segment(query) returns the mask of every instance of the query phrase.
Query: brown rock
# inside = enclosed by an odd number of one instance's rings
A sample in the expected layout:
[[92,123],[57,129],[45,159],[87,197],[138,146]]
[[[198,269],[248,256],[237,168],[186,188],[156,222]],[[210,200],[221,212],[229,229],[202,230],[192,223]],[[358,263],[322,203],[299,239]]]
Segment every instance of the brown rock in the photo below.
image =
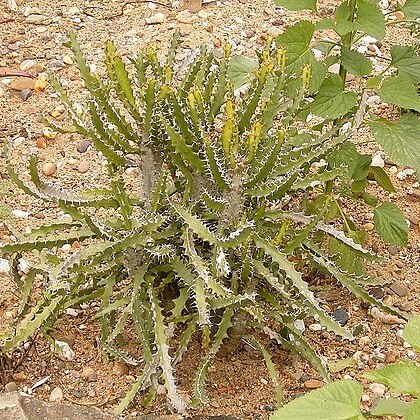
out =
[[47,162],[42,165],[42,173],[46,176],[52,176],[57,170],[57,166],[55,163],[51,162]]
[[118,375],[124,376],[122,375],[127,375],[129,371],[129,369],[126,363],[122,361],[118,360],[114,362],[112,372]]
[[388,363],[392,363],[396,362],[396,360],[400,357],[400,353],[399,351],[394,349],[395,350],[390,350],[389,352],[385,353],[385,362]]
[[39,137],[36,142],[37,147],[41,149],[45,149],[47,145],[47,142],[45,138],[43,137]]
[[27,374],[24,372],[15,372],[17,373],[13,373],[12,376],[13,381],[18,382],[23,382],[27,380]]
[[10,83],[9,87],[14,90],[21,91],[25,89],[32,90],[34,89],[35,83],[35,79],[27,78],[23,78],[19,77],[21,78],[16,78]]
[[91,141],[87,139],[84,139],[80,141],[77,146],[77,150],[79,153],[83,153],[87,151],[87,150],[91,144]]
[[85,367],[82,372],[81,376],[88,382],[96,382],[98,377],[97,374],[93,369],[89,367]]
[[408,294],[408,290],[403,287],[399,286],[398,284],[394,282],[390,287],[391,289],[397,296],[402,297],[406,296]]
[[324,384],[324,382],[319,380],[314,379],[310,379],[304,382],[304,384],[305,388],[310,389],[314,389],[321,388]]
[[49,397],[49,401],[52,402],[60,402],[62,401],[64,397],[62,389],[59,387],[55,387],[51,392]]
[[18,391],[18,387],[16,383],[14,382],[10,382],[5,385],[5,391],[8,392],[13,392]]
[[373,230],[374,228],[374,224],[369,222],[363,225],[363,229],[367,232],[369,232]]
[[86,173],[89,170],[90,166],[89,162],[84,160],[80,162],[78,166],[78,172],[82,173]]

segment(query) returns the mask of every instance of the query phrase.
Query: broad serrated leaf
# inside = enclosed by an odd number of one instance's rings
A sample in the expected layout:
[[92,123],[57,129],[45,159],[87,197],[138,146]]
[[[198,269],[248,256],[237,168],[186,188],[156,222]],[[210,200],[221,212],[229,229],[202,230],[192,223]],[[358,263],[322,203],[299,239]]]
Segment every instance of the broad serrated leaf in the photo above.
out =
[[284,7],[289,10],[294,11],[298,11],[307,9],[316,12],[317,8],[317,0],[274,0],[274,4]]
[[391,48],[391,54],[392,60],[390,64],[398,69],[398,74],[403,75],[409,78],[412,83],[416,84],[420,82],[420,57],[415,51],[413,47],[409,46],[393,45]]
[[245,84],[250,82],[254,77],[253,71],[258,67],[258,63],[256,61],[243,56],[239,55],[230,60],[227,71],[227,76],[234,84],[235,89]]
[[381,87],[379,90],[379,94],[382,100],[387,103],[396,105],[399,107],[407,109],[413,109],[420,112],[420,98],[414,85],[408,78],[402,75],[390,77],[384,80]]
[[408,228],[406,220],[403,213],[401,211],[394,203],[386,202],[374,209],[374,220],[375,230],[383,240],[396,246],[407,246],[408,240]]
[[364,32],[380,40],[385,36],[386,30],[386,26],[384,16],[378,6],[372,2],[365,0],[361,0],[358,5],[357,16],[354,22],[355,28]]
[[290,402],[273,414],[269,420],[288,420],[292,419],[307,420],[357,420],[365,419],[360,410],[360,401],[362,393],[362,386],[358,382],[351,380],[342,380],[328,384],[321,388],[311,392]]
[[369,414],[376,416],[403,416],[407,412],[411,405],[397,398],[391,397],[390,398],[382,399],[370,410]]
[[411,361],[401,361],[387,366],[383,368],[365,373],[363,376],[370,380],[381,383],[389,387],[391,392],[398,393],[403,393],[418,396],[420,396],[420,366]]
[[372,64],[370,60],[362,54],[356,51],[346,48],[342,46],[340,51],[342,52],[341,59],[342,66],[350,73],[357,77],[361,77],[370,74],[372,70]]
[[311,112],[316,115],[327,118],[334,119],[341,117],[351,110],[357,104],[357,95],[353,92],[347,91],[343,91],[343,85],[342,80],[338,74],[332,74],[323,83],[311,106]]
[[369,169],[369,173],[371,173],[374,177],[377,183],[386,191],[391,192],[395,192],[395,189],[393,185],[391,180],[383,168],[375,166],[370,166]]
[[298,73],[304,64],[308,63],[310,59],[313,55],[311,51],[311,43],[315,27],[313,23],[307,21],[303,21],[297,23],[278,36],[276,40],[277,44],[286,48],[286,67],[293,73]]
[[373,131],[375,139],[383,148],[392,160],[399,164],[412,167],[420,172],[420,118],[413,113],[406,113],[398,121],[392,122],[387,120],[371,121],[370,125]]
[[417,400],[410,404],[410,406],[405,415],[404,420],[418,420],[420,417],[420,399],[417,399]]
[[418,315],[409,319],[409,320],[404,330],[404,340],[410,344],[413,348],[420,352],[420,315]]
[[407,0],[403,3],[405,4],[400,8],[408,18],[419,18],[420,16],[420,0]]

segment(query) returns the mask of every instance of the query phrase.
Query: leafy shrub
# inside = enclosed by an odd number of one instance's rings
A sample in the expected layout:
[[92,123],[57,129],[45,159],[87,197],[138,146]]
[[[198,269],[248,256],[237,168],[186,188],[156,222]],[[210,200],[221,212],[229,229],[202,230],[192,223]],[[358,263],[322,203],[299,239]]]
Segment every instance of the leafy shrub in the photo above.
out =
[[[357,231],[340,206],[339,196],[367,177],[371,161],[353,151],[344,124],[355,119],[357,96],[351,93],[351,103],[313,127],[304,122],[310,95],[317,83],[316,62],[290,68],[293,43],[278,48],[270,41],[259,55],[258,65],[248,89],[238,95],[230,79],[236,63],[230,56],[229,45],[220,59],[203,47],[192,62],[178,68],[173,58],[180,39],[176,33],[165,61],[159,61],[153,46],[139,53],[127,67],[110,41],[106,48],[107,79],[91,73],[72,32],[69,41],[88,94],[83,111],[76,108],[57,79],[50,78],[74,124],[69,130],[49,123],[54,130],[76,132],[90,139],[107,164],[110,186],[75,194],[54,187],[39,175],[37,157],[31,156],[29,170],[31,182],[21,178],[9,164],[9,176],[27,193],[59,206],[70,217],[17,236],[17,242],[1,246],[0,253],[11,257],[12,275],[24,295],[24,317],[13,335],[3,337],[2,352],[9,352],[41,328],[47,338],[56,319],[65,309],[89,301],[101,302],[95,317],[100,321],[104,351],[133,365],[142,365],[142,374],[115,411],[120,413],[139,391],[148,391],[144,402],[149,405],[155,397],[158,381],[163,380],[172,409],[185,413],[186,403],[180,398],[173,372],[194,337],[200,336],[205,353],[198,366],[193,386],[193,405],[207,401],[205,386],[209,365],[222,347],[226,353],[235,350],[243,338],[262,353],[280,404],[281,390],[273,362],[256,333],[261,332],[310,361],[324,378],[328,375],[324,364],[296,327],[296,321],[308,315],[316,317],[328,330],[349,339],[353,335],[327,314],[301,275],[311,267],[334,277],[356,296],[387,311],[404,315],[366,293],[363,286],[375,280],[345,271],[346,262],[333,256],[338,248],[359,260],[376,258],[351,238]],[[139,196],[127,187],[127,168],[140,167]],[[23,277],[19,271],[17,261],[28,252],[37,261]],[[56,254],[57,247],[78,242],[83,245],[69,256]],[[45,291],[32,309],[27,308],[34,283]],[[327,222],[333,219],[346,225],[349,236]],[[337,80],[330,75],[331,91],[335,92]],[[125,351],[127,342],[135,345],[132,352]],[[399,231],[399,238],[406,236],[406,226]],[[341,164],[356,157],[350,166]],[[346,94],[338,102],[348,103]],[[391,207],[400,219],[398,208]]]
[[[360,409],[360,402],[362,394],[362,386],[355,380],[341,380],[327,385],[292,401],[280,409],[271,416],[271,420],[292,419],[310,419],[317,420],[333,418],[348,419],[366,419]],[[399,393],[406,394],[416,397],[420,397],[420,366],[412,361],[400,361],[380,369],[368,372],[364,376],[371,380],[387,385],[392,393]],[[381,399],[367,414],[371,416],[403,416],[405,420],[415,420],[420,418],[420,402],[418,398],[409,403],[394,397]],[[420,316],[416,316],[409,321],[404,330],[404,339],[418,351],[420,350]]]

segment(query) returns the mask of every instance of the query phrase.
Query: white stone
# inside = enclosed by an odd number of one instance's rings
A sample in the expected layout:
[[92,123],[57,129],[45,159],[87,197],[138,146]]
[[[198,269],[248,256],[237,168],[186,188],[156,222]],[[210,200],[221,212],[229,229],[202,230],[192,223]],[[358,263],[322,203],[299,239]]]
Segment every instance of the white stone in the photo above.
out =
[[69,8],[66,14],[69,16],[71,16],[76,15],[81,13],[81,11],[78,7],[74,6]]
[[379,396],[384,394],[386,389],[385,385],[377,383],[374,383],[370,384],[369,388],[374,394],[379,395]]
[[309,329],[312,331],[320,331],[322,329],[322,325],[318,323],[314,323],[309,326]]
[[188,11],[186,10],[184,10],[180,12],[175,16],[176,21],[183,24],[188,24],[192,22],[193,18],[192,14]]
[[370,399],[369,395],[365,394],[362,394],[361,400],[363,401],[361,402],[368,402]]
[[29,215],[29,213],[25,211],[17,209],[11,211],[12,215],[17,218],[24,219],[28,217]]
[[312,51],[316,59],[320,59],[324,56],[323,55],[322,51],[319,50],[314,48],[313,50],[312,48]]
[[65,311],[66,314],[70,316],[76,317],[80,314],[73,308],[67,308]]
[[27,71],[34,67],[37,63],[37,61],[35,60],[24,60],[20,65],[20,70],[25,71]]
[[414,175],[416,171],[414,169],[410,168],[406,168],[398,173],[397,176],[398,179],[403,180],[410,176]]
[[375,44],[377,41],[377,39],[371,36],[367,35],[363,37],[360,40],[361,43],[367,45],[371,44]]
[[9,273],[10,265],[8,260],[1,258],[0,259],[0,274],[7,274]]
[[18,267],[19,271],[20,271],[26,274],[27,273],[28,273],[30,269],[30,265],[24,258],[20,258],[19,261]]
[[55,342],[55,349],[53,349],[53,351],[55,350],[60,357],[66,360],[70,361],[74,359],[75,355],[74,351],[71,348],[68,343],[63,341],[58,340],[56,341]]
[[166,21],[166,16],[162,13],[159,12],[145,19],[146,23],[150,25],[155,24],[160,24]]
[[384,159],[379,155],[381,154],[375,154],[372,159],[371,166],[379,167],[384,169],[385,163]]
[[299,319],[296,319],[293,324],[295,328],[302,332],[306,331],[305,330],[305,325],[303,320]]
[[407,357],[410,359],[414,359],[416,355],[416,354],[413,350],[409,350],[408,352],[407,350]]
[[65,252],[67,252],[71,250],[71,245],[69,244],[65,244],[62,246],[62,250]]
[[357,48],[357,52],[362,53],[360,54],[364,54],[367,53],[368,49],[369,48],[365,45],[361,45]]

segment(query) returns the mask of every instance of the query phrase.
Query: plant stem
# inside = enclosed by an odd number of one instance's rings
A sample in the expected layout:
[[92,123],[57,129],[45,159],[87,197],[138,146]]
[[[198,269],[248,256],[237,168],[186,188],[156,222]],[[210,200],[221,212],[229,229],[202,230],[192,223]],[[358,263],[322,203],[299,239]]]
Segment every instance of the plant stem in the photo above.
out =
[[[347,48],[350,49],[354,38],[355,32],[353,31],[341,37],[342,41],[342,46]],[[354,22],[355,18],[356,18],[357,4],[357,0],[348,0],[350,12],[349,19],[350,22]],[[339,74],[342,80],[343,86],[344,88],[346,80],[347,72],[347,71],[343,66],[341,62],[340,67]]]

